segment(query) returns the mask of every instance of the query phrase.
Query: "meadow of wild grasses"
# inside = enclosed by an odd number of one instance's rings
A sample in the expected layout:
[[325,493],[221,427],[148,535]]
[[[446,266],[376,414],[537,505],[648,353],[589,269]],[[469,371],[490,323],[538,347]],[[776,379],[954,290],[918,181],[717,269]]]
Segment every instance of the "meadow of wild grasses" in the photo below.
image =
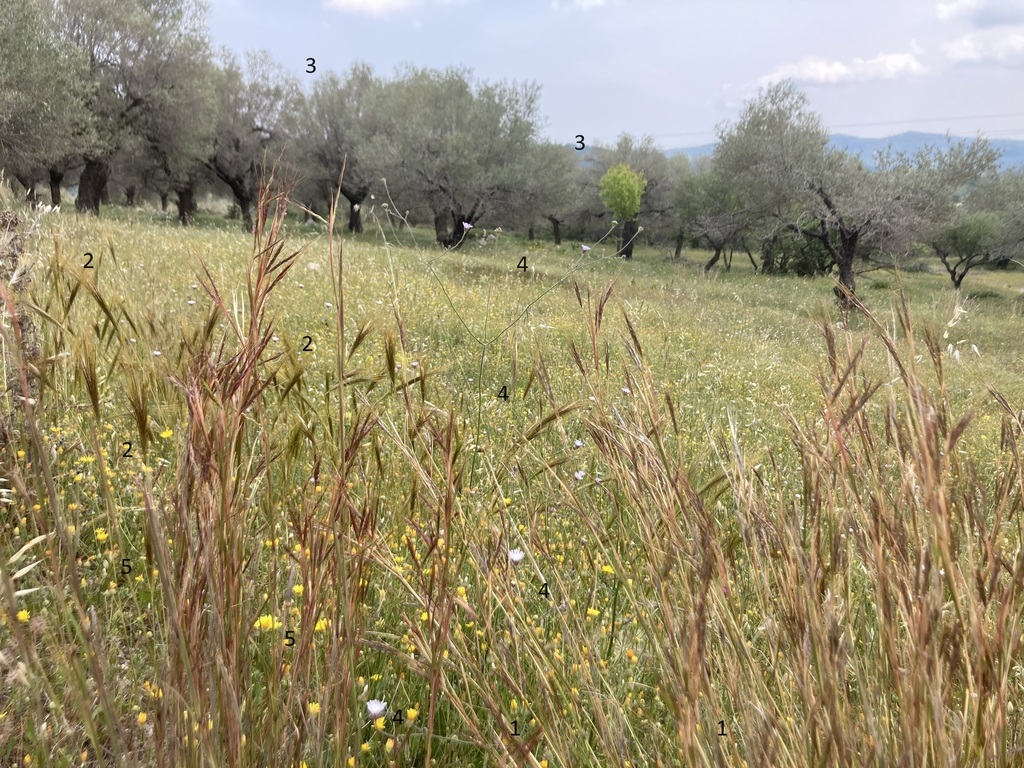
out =
[[3,765],[220,766],[905,766],[1014,765],[1024,760],[1024,550],[1022,546],[1024,273],[972,272],[959,299],[941,274],[872,272],[858,284],[865,311],[839,317],[828,279],[759,276],[743,265],[705,277],[697,252],[677,262],[644,248],[630,264],[613,258],[614,244],[552,246],[509,238],[443,253],[420,231],[382,226],[346,241],[284,215],[285,198],[267,193],[254,236],[227,225],[182,228],[141,211],[95,219],[44,215],[22,248],[32,282],[3,283],[4,396],[0,536],[0,753]]

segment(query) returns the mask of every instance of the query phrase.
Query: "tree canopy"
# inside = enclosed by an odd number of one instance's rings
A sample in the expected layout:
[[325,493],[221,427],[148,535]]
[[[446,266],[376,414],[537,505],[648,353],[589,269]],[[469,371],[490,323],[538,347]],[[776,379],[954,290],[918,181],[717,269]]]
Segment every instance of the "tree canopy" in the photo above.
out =
[[297,196],[311,212],[330,204],[344,164],[340,191],[349,204],[348,228],[357,234],[377,198],[413,224],[431,223],[437,243],[459,248],[475,225],[524,230],[533,239],[540,223],[549,222],[556,245],[566,236],[584,241],[604,236],[613,217],[619,221],[619,253],[629,259],[641,231],[647,244],[673,243],[678,258],[685,242],[711,251],[701,258],[707,271],[722,263],[728,270],[734,248],[744,251],[760,272],[835,273],[839,298],[851,300],[860,264],[890,265],[926,254],[938,259],[958,288],[970,270],[985,265],[1005,268],[1024,259],[1024,173],[995,171],[996,154],[986,140],[949,140],[911,155],[884,151],[870,165],[830,144],[828,129],[805,95],[787,81],[770,85],[746,103],[735,121],[719,127],[713,156],[690,162],[681,155],[669,157],[649,138],[622,134],[613,144],[553,142],[541,136],[540,88],[535,82],[487,82],[465,68],[433,69],[405,65],[387,77],[358,62],[342,74],[313,69],[299,81],[263,51],[240,55],[211,49],[203,0],[25,0],[0,6],[0,167],[36,202],[39,181],[48,183],[51,201],[59,205],[63,185],[77,184],[76,208],[96,214],[118,187],[126,204],[156,193],[164,209],[173,194],[182,224],[192,222],[200,190],[230,197],[244,226],[251,226],[253,201],[268,166],[278,165],[294,183]]

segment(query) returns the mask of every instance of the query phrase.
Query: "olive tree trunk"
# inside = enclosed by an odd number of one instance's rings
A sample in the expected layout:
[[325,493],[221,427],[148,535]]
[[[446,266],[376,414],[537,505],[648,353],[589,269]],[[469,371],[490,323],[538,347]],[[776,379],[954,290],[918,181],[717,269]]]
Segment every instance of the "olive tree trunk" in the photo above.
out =
[[61,202],[61,186],[64,176],[64,171],[57,168],[48,168],[48,179],[51,201],[51,205],[56,206],[60,206]]
[[108,159],[102,158],[91,158],[86,161],[79,180],[78,196],[76,200],[76,210],[81,213],[87,213],[99,216],[101,202],[111,173],[111,165]]
[[635,220],[629,220],[622,225],[620,238],[619,255],[626,259],[632,259],[633,255],[633,246],[637,234],[639,230],[638,222]]

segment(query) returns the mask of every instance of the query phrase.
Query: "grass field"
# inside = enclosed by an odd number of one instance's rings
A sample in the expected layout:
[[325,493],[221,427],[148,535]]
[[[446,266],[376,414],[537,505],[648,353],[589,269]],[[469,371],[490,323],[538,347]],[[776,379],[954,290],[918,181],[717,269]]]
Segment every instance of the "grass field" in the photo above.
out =
[[35,316],[40,352],[27,361],[13,323],[3,326],[10,439],[0,453],[3,484],[0,751],[3,765],[317,766],[1012,765],[1024,760],[1024,571],[1021,433],[1024,422],[1024,272],[972,272],[958,300],[942,273],[872,271],[857,286],[868,311],[842,321],[830,300],[832,280],[757,275],[737,258],[732,272],[703,274],[701,252],[676,261],[641,247],[632,263],[612,258],[612,238],[589,251],[510,238],[444,253],[426,231],[378,229],[343,242],[343,291],[336,289],[341,242],[289,218],[271,201],[254,239],[229,223],[182,229],[145,212],[116,212],[97,221],[66,214],[44,217],[26,247],[35,281],[4,304]]

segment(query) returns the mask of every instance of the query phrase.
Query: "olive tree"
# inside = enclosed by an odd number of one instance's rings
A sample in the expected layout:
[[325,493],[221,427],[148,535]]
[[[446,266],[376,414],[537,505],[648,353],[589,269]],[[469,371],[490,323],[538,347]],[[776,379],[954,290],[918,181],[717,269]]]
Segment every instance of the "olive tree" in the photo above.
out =
[[936,218],[927,241],[949,275],[954,288],[959,290],[968,273],[976,267],[989,265],[1004,269],[1012,261],[1024,261],[1024,173],[1008,171],[998,175],[993,174],[969,190],[964,200],[957,202],[948,214]]
[[521,192],[509,207],[507,217],[509,224],[522,224],[527,230],[529,239],[534,239],[537,220],[545,220],[551,224],[554,244],[561,245],[562,227],[570,207],[573,193],[574,172],[577,166],[576,151],[569,146],[547,142],[532,144],[526,151],[527,167]]
[[889,152],[881,154],[874,172],[846,152],[828,146],[829,135],[819,116],[809,109],[807,98],[787,81],[769,87],[748,103],[737,122],[720,128],[714,162],[745,195],[751,208],[777,221],[784,228],[818,244],[828,253],[838,272],[837,295],[845,304],[855,292],[855,258],[879,252],[898,254],[910,248],[922,226],[949,206],[957,190],[980,179],[992,168],[996,156],[984,141],[950,143],[946,152],[929,146],[913,157]]
[[51,21],[56,37],[77,47],[89,64],[84,104],[92,116],[94,131],[82,151],[84,163],[75,207],[80,211],[98,214],[117,151],[162,140],[153,130],[155,125],[176,125],[179,130],[189,129],[202,116],[188,113],[190,88],[194,88],[208,49],[204,4],[198,0],[54,0]]
[[930,240],[930,245],[940,260],[949,275],[954,289],[959,290],[966,275],[972,268],[993,261],[993,247],[996,241],[998,224],[996,216],[992,212],[959,213],[953,222],[942,228]]
[[[750,253],[742,236],[756,219],[755,213],[745,206],[741,196],[729,179],[713,168],[703,173],[685,175],[677,182],[675,202],[680,230],[685,231],[696,241],[705,243],[714,251],[704,266],[704,271],[708,272],[720,261],[727,247],[742,247]],[[726,257],[726,268],[731,267],[731,260]]]
[[370,143],[372,160],[382,170],[392,196],[404,209],[424,204],[432,210],[437,241],[447,247],[459,247],[468,229],[488,216],[499,218],[511,212],[535,171],[530,150],[536,138],[539,87],[531,83],[488,83],[474,81],[467,69],[432,70],[407,67],[385,86],[383,104],[386,124]]
[[45,176],[50,185],[51,204],[61,204],[60,180],[79,152],[89,144],[94,129],[92,116],[86,108],[88,60],[76,46],[58,37],[50,23],[51,4],[36,0],[0,4],[0,165],[25,187],[31,200],[36,199],[35,184]]
[[299,89],[297,81],[276,64],[267,51],[247,52],[244,67],[229,51],[222,51],[219,56],[221,65],[213,74],[213,86],[217,108],[215,128],[206,163],[210,170],[230,189],[246,229],[252,229],[252,206],[257,197],[259,182],[268,161],[272,164],[276,159],[272,154],[281,152],[285,145],[289,124],[299,106]]
[[293,157],[304,179],[300,187],[309,204],[331,203],[343,164],[345,172],[341,185],[341,194],[349,203],[348,231],[360,233],[363,229],[361,212],[362,206],[379,174],[368,155],[368,141],[385,127],[380,101],[383,84],[367,65],[357,64],[342,78],[332,72],[325,73],[316,80],[309,95],[302,98],[291,143]]

